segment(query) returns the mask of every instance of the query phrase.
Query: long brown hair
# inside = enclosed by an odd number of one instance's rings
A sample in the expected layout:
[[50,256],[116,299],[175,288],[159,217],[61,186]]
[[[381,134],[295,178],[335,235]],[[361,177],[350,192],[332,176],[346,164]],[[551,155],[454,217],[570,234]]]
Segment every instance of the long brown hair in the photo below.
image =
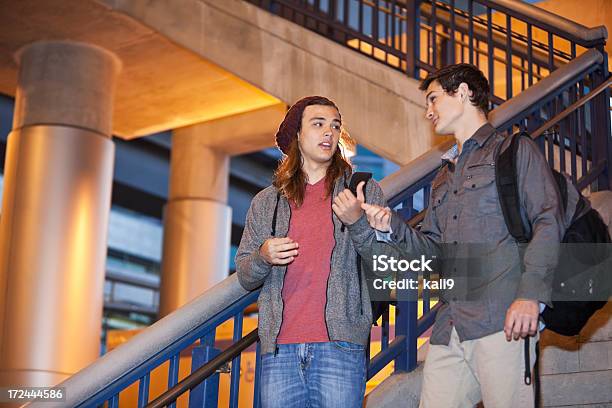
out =
[[[273,185],[289,200],[294,202],[298,207],[303,204],[307,180],[307,176],[302,169],[302,157],[299,147],[297,136],[301,129],[301,123],[304,110],[307,106],[314,105],[332,106],[339,112],[338,107],[330,100],[324,97],[314,96],[304,98],[294,104],[288,111],[276,135],[277,144],[286,156],[280,162],[274,174]],[[333,192],[334,186],[337,179],[346,173],[350,174],[352,170],[350,163],[343,156],[338,145],[327,170],[325,178],[326,196],[330,196]]]

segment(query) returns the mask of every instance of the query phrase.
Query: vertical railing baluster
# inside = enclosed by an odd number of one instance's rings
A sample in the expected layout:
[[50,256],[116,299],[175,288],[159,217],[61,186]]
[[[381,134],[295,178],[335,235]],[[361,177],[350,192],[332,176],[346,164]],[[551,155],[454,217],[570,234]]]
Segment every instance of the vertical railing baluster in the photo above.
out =
[[512,78],[512,38],[511,17],[508,13],[506,16],[506,28],[507,32],[506,39],[506,93],[506,100],[511,99],[513,95]]
[[[603,172],[600,173],[594,183],[595,191],[605,190],[610,188],[610,182],[609,177],[612,173],[610,167],[612,160],[612,150],[610,147],[609,137],[611,125],[610,112],[610,89],[608,87],[598,95],[593,98],[591,103],[592,145],[593,166],[604,164]],[[592,73],[592,89],[594,89],[603,82],[609,75],[608,69],[607,56],[603,44],[597,46],[598,51],[604,55],[604,60],[597,70]]]
[[[241,363],[241,356],[240,354],[232,360],[231,366],[230,389],[230,397],[229,404],[230,408],[238,408],[239,394]],[[243,320],[243,314],[242,311],[234,316],[234,321],[233,342],[236,343],[242,338]]]
[[[401,336],[405,336],[406,341],[405,346],[401,353],[395,360],[395,371],[412,371],[416,366],[417,344],[416,328],[417,326],[417,297],[415,291],[409,290],[407,294],[398,294],[398,300],[396,306],[395,333],[396,337]],[[407,296],[408,300],[399,300]]]
[[451,51],[450,64],[456,64],[456,41],[455,39],[456,27],[455,0],[450,0],[450,43]]
[[395,49],[399,49],[397,42],[398,38],[396,38],[396,21],[400,19],[396,15],[396,0],[392,0],[391,3],[391,31],[392,47]]
[[[379,0],[374,0],[374,4],[372,7],[372,31],[373,43],[373,47],[378,43],[379,39]],[[373,52],[374,54],[374,49]]]
[[[586,106],[584,105],[579,108],[580,128],[579,133],[581,137],[581,146],[580,150],[581,154],[581,177],[584,177],[587,173],[587,162],[588,156],[587,141],[586,118]],[[579,80],[579,94],[581,99],[585,95],[585,91],[584,80]]]
[[522,57],[520,60],[521,72],[520,70],[521,80],[521,91],[525,89],[526,81],[525,77],[526,77],[525,61]]
[[146,406],[148,402],[149,398],[150,373],[150,372],[140,378],[139,384],[138,401],[138,408],[142,408]]
[[[384,37],[384,44],[388,46],[391,44],[389,35],[390,29],[389,31],[390,22],[392,17],[391,13],[389,9],[387,9],[387,10],[384,14],[384,35],[381,37]],[[388,0],[385,1],[387,8],[390,7]],[[388,59],[386,59],[387,61],[388,63]]]
[[552,32],[548,32],[548,62],[549,76],[554,70],[554,37]]
[[473,43],[474,37],[474,29],[473,0],[468,0],[469,26],[469,63],[473,65],[474,55],[474,47]]
[[[364,32],[363,25],[364,27],[363,20],[364,16],[363,5],[364,0],[359,0],[358,3],[358,32],[361,34],[365,34]],[[360,44],[360,49],[361,47],[361,41]]]
[[[550,167],[554,169],[554,129],[552,128],[546,130],[547,149],[548,153],[548,162]],[[552,107],[551,110],[552,112]]]
[[[189,391],[189,407],[197,407],[216,408],[218,404],[220,376],[218,372],[213,374]],[[199,345],[194,346],[191,352],[191,374],[220,354],[221,350],[215,348],[216,327],[211,327],[200,339]]]
[[488,78],[490,85],[490,99],[495,95],[495,86],[494,63],[494,59],[495,49],[492,38],[492,12],[490,7],[487,7],[487,36],[488,62]]
[[[344,26],[348,28],[350,26],[349,21],[349,0],[343,0],[343,22]],[[346,37],[345,40],[346,42]]]
[[337,0],[327,0],[327,10],[329,22],[327,25],[327,37],[333,41],[337,41],[340,39],[336,35],[336,29],[334,28],[337,18]]
[[[178,382],[179,367],[180,357],[180,353],[173,355],[169,360],[170,362],[168,376],[168,390],[175,386]],[[176,408],[176,402],[173,402],[168,408]]]
[[[414,78],[419,78],[419,73],[418,62],[420,58],[420,4],[421,0],[406,0],[406,14],[407,52],[406,54],[407,70],[408,75]],[[413,29],[410,31],[410,26]]]
[[559,124],[558,129],[556,133],[558,141],[559,147],[559,171],[563,174],[566,170],[566,147],[565,145],[566,133],[565,131],[567,127],[566,123],[568,122],[565,120]]
[[429,205],[430,196],[431,188],[431,184],[427,184],[423,189],[423,208],[427,208]]
[[436,4],[436,0],[432,0],[431,5],[432,3],[431,26],[431,39],[432,61],[432,66],[437,69],[437,31],[436,33],[437,19],[436,11],[437,9]]
[[[555,168],[555,149],[554,151],[555,145],[554,140],[553,129],[546,129],[546,149],[548,153],[548,164],[551,168]],[[545,121],[548,121],[555,117],[555,113],[553,107],[554,101],[550,101],[547,105],[548,116]]]
[[119,395],[118,393],[114,395],[108,401],[108,408],[119,408]]
[[529,87],[533,85],[533,55],[532,32],[532,27],[531,23],[527,23],[527,54],[528,76],[528,85]]
[[382,315],[381,330],[381,350],[383,351],[387,349],[389,345],[389,325],[390,307],[391,306],[387,305]]
[[[566,172],[566,137],[569,132],[568,123],[568,119],[566,118],[558,124],[558,131],[557,133],[559,146],[560,172]],[[565,106],[563,102],[563,92],[557,99],[558,103],[557,110],[557,114],[563,111]]]
[[260,342],[258,339],[256,348],[255,365],[254,385],[253,408],[260,408],[261,406],[260,390],[261,386],[261,353]]

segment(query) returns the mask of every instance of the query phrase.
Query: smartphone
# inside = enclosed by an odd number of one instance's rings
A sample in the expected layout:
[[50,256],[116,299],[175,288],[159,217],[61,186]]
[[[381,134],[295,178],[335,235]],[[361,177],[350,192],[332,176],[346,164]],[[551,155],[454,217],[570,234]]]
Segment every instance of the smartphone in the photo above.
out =
[[[357,187],[359,183],[363,181],[367,183],[368,180],[372,178],[372,173],[368,172],[357,172],[352,175],[350,182],[349,189],[356,197],[357,193]],[[364,187],[364,195],[365,193],[365,185]]]

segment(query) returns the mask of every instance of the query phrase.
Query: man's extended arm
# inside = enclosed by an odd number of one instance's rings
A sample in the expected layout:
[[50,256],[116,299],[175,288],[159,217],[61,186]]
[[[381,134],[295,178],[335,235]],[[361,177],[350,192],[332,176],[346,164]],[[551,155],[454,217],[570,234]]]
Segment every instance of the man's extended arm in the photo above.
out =
[[365,205],[364,208],[369,223],[372,228],[376,229],[376,237],[378,241],[384,242],[399,249],[402,253],[406,253],[409,257],[422,254],[428,256],[439,255],[439,248],[438,244],[441,240],[442,235],[438,224],[434,209],[430,208],[426,210],[426,214],[420,230],[418,231],[410,226],[395,212],[388,209],[373,205]]

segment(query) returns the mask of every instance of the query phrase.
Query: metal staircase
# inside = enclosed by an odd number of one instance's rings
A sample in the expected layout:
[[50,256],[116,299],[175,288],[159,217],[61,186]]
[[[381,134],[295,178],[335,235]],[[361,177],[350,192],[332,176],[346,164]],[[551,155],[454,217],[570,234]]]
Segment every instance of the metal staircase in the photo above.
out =
[[[604,46],[607,35],[604,27],[589,29],[521,2],[509,0],[396,0],[246,0],[254,4],[380,62],[382,69],[397,69],[411,77],[422,78],[439,67],[455,62],[470,62],[479,66],[490,78],[493,109],[489,121],[503,133],[523,129],[530,132],[553,167],[570,175],[579,188],[594,191],[610,189],[610,164],[612,160],[612,146],[610,138],[610,79]],[[66,406],[99,406],[118,407],[121,393],[134,383],[138,383],[138,407],[174,406],[179,395],[189,393],[190,404],[203,401],[206,407],[217,407],[219,370],[228,363],[231,368],[230,407],[238,406],[240,369],[240,353],[258,341],[255,332],[242,336],[244,310],[257,299],[258,291],[248,293],[241,288],[235,276],[231,276],[192,302],[163,319],[59,385],[66,388]],[[398,301],[391,320],[388,311],[383,315],[381,327],[381,351],[368,361],[368,380],[393,361],[395,373],[413,371],[417,364],[417,340],[433,323],[437,308],[430,306],[437,294],[422,291],[422,313],[418,313],[418,299]],[[389,203],[416,227],[424,215],[414,208],[427,208],[429,185],[440,163],[440,156],[447,146],[439,146],[380,182]],[[223,351],[215,349],[215,332],[218,325],[233,319],[233,345]],[[167,364],[167,392],[153,397],[149,393],[152,370]],[[191,353],[193,360],[202,364],[192,364],[190,376],[179,381],[180,354]],[[258,407],[259,349],[257,344],[254,405]],[[394,330],[390,330],[390,321],[395,321]]]

